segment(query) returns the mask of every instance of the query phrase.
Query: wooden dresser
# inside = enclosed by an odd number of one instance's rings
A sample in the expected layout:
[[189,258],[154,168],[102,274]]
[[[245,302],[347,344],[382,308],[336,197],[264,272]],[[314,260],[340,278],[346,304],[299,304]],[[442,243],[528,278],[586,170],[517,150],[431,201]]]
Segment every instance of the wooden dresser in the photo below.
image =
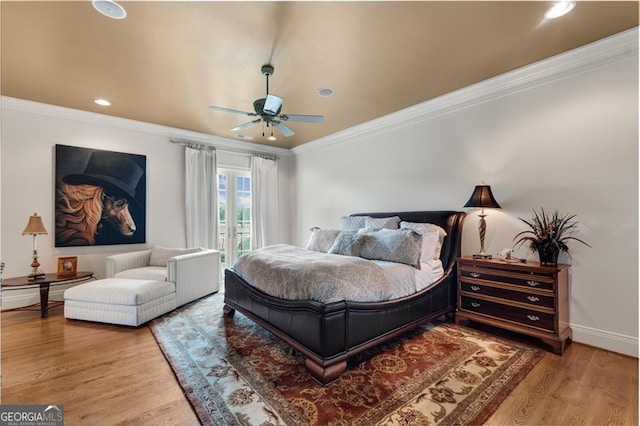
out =
[[551,346],[555,354],[563,355],[567,341],[572,339],[572,331],[569,325],[569,309],[568,278],[570,265],[543,266],[536,262],[518,263],[505,262],[499,259],[492,260],[480,259],[465,256],[457,259],[458,279],[458,308],[455,321],[471,320],[511,330],[539,338]]

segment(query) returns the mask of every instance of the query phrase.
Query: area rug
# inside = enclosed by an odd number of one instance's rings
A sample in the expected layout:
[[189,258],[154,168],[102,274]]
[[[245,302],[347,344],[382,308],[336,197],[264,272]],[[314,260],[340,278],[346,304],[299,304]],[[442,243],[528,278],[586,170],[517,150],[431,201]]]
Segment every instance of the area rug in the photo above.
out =
[[313,381],[304,366],[304,356],[238,312],[231,318],[222,316],[223,294],[216,294],[186,306],[152,322],[150,327],[202,425],[459,425],[482,424],[542,357],[543,351],[450,323],[429,324],[360,354],[349,361],[347,369],[337,381],[324,387]]

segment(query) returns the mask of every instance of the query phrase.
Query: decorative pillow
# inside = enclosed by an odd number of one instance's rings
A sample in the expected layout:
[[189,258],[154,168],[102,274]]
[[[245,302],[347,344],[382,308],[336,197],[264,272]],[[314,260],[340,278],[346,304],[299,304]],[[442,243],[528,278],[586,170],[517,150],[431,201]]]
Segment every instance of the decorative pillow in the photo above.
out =
[[153,246],[151,254],[149,264],[149,266],[162,266],[166,267],[168,263],[168,259],[175,256],[186,254],[194,253],[202,251],[202,248],[168,248],[160,246]]
[[344,216],[341,218],[342,226],[342,230],[357,230],[365,227],[365,222],[366,216]]
[[394,231],[369,233],[363,235],[364,241],[360,250],[360,257],[372,260],[382,260],[411,265],[417,269],[420,269],[421,248],[422,242],[422,236],[411,230],[398,230]]
[[374,231],[378,231],[385,228],[397,230],[399,227],[400,219],[397,215],[393,217],[381,218],[375,218],[367,217],[365,221],[365,227],[369,229]]
[[327,253],[332,246],[337,237],[340,232],[340,230],[327,229],[313,228],[309,241],[306,248],[309,250]]
[[361,247],[364,240],[363,235],[357,233],[352,231],[346,231],[340,232],[338,236],[329,250],[328,253],[344,255],[351,256],[359,256]]
[[444,239],[447,235],[446,231],[441,227],[437,225],[429,223],[421,223],[407,222],[403,221],[399,224],[401,229],[411,229],[417,233],[422,235],[429,232],[437,232],[439,237],[438,245],[437,244],[433,253],[434,257],[432,258],[436,260],[440,258],[441,250]]

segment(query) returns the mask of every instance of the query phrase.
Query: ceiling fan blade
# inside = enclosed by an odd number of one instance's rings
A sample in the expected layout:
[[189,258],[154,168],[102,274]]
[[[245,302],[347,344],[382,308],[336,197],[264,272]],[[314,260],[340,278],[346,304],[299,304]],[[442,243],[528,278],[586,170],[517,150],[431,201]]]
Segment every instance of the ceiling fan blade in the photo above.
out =
[[272,121],[272,126],[276,128],[283,136],[287,137],[291,136],[295,134],[295,132],[283,123],[278,121]]
[[249,112],[232,109],[223,107],[213,106],[209,106],[209,109],[216,111],[229,112],[234,113],[251,116],[256,116],[258,115],[254,112]]
[[240,131],[250,127],[261,122],[261,119],[257,119],[252,121],[241,124],[231,129],[231,131]]
[[279,118],[285,121],[305,122],[314,123],[319,123],[323,122],[323,116],[315,115],[309,115],[289,114],[282,114]]

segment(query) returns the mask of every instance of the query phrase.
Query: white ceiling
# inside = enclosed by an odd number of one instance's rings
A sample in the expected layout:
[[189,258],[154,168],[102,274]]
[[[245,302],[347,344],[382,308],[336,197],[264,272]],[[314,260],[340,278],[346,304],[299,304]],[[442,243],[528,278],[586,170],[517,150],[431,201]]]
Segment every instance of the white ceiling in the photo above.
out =
[[[240,133],[254,137],[253,142],[291,148],[469,85],[637,26],[638,22],[638,1],[581,1],[569,15],[555,20],[544,20],[543,13],[554,3],[543,1],[485,1],[291,2],[121,1],[129,16],[119,21],[99,14],[88,1],[0,1],[1,25],[1,89],[3,95],[201,132],[228,138],[237,138],[230,129],[253,118],[209,109],[209,104],[250,112],[254,100],[265,96],[265,80],[259,69],[268,62],[276,68],[270,80],[270,92],[285,98],[282,113],[324,115],[323,124],[287,123],[297,134],[286,139],[276,132],[277,142],[266,141],[260,124]],[[327,87],[336,91],[332,97],[319,97],[316,90]],[[93,104],[94,98],[105,98],[113,103],[109,108]]]

